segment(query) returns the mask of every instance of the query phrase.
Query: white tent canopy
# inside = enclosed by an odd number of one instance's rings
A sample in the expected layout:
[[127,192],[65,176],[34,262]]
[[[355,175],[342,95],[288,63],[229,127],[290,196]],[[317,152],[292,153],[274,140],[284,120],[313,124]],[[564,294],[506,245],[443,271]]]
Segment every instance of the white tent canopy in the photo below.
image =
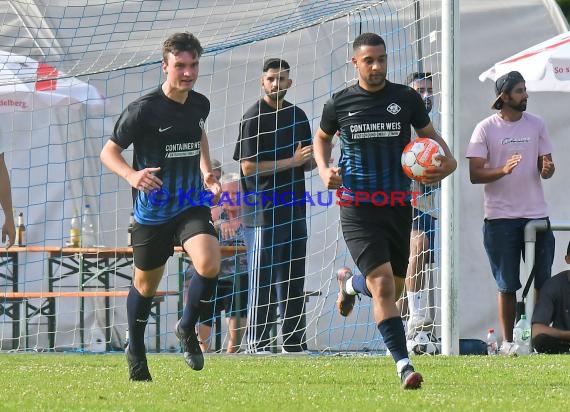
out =
[[528,91],[561,91],[570,92],[570,31],[551,38],[545,41],[528,48],[497,63],[479,76],[479,80],[482,81],[489,79],[495,80],[502,75],[511,71],[519,71],[525,79],[526,85]]

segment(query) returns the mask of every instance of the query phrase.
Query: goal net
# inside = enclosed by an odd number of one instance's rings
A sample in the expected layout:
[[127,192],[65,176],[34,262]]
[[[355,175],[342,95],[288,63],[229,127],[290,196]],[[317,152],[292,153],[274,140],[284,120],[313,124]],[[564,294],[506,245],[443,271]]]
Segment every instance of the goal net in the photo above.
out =
[[[233,155],[242,114],[263,95],[260,82],[263,60],[276,56],[288,61],[293,84],[285,98],[306,112],[313,134],[318,127],[323,106],[331,94],[353,83],[357,76],[350,61],[353,39],[362,32],[376,32],[386,40],[389,64],[388,80],[403,84],[412,72],[431,72],[434,91],[432,117],[435,127],[439,124],[441,1],[287,0],[276,2],[254,0],[170,1],[2,1],[0,11],[3,27],[0,37],[0,136],[11,180],[14,211],[3,212],[21,216],[26,227],[25,247],[0,252],[0,350],[67,350],[108,351],[122,349],[127,334],[125,297],[133,276],[132,257],[127,246],[127,232],[132,204],[131,187],[100,164],[99,153],[113,131],[114,122],[130,102],[158,87],[164,79],[161,67],[161,45],[167,36],[180,30],[195,33],[204,48],[196,90],[211,99],[211,111],[206,123],[211,157],[218,160],[225,175],[239,170]],[[343,319],[334,307],[338,291],[336,271],[344,266],[358,272],[343,241],[333,193],[331,205],[316,204],[307,206],[308,245],[305,282],[306,300],[306,335],[309,349],[325,353],[360,352],[384,353],[385,348],[372,315],[371,300],[358,298],[353,314]],[[178,250],[167,264],[147,330],[147,349],[161,352],[179,350],[173,330],[183,304],[184,275],[190,262]],[[424,313],[431,319],[430,330],[436,338],[439,333],[439,226],[436,222],[431,247],[433,262],[418,269],[424,276],[422,289],[428,297]],[[82,218],[87,204],[92,211],[97,231],[95,249],[73,249],[70,236],[71,218]],[[228,328],[224,311],[213,319],[211,350],[226,350]],[[314,199],[325,190],[316,170],[306,173],[306,188]],[[275,349],[282,343],[279,312],[273,330]],[[332,156],[337,164],[341,148],[336,144]],[[434,205],[428,212],[437,216],[437,188]],[[122,153],[131,161],[132,147]]]

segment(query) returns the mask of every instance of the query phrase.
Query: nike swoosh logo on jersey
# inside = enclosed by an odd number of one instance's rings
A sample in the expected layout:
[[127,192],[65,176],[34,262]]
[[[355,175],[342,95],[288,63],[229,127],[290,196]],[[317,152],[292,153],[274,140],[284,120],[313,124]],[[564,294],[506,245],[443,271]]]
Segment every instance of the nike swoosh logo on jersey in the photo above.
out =
[[363,110],[359,110],[361,111],[351,112],[349,110],[348,115],[349,117],[353,116],[361,112]]
[[174,126],[170,126],[165,128],[160,128],[158,129],[159,133],[165,132],[166,131],[172,128]]

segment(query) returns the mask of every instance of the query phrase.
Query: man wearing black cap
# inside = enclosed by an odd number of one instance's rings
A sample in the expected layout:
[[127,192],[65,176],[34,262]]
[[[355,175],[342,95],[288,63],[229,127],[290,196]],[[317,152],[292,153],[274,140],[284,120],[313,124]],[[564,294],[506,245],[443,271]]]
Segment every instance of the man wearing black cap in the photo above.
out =
[[[528,95],[526,91],[525,80],[519,72],[513,71],[500,77],[495,84],[496,98],[491,107],[500,111],[479,122],[473,132],[467,151],[471,183],[484,185],[484,202],[485,216],[483,232],[484,244],[498,289],[498,315],[503,335],[503,342],[500,352],[508,355],[512,350],[513,329],[516,315],[516,291],[521,288],[520,277],[520,257],[524,251],[524,227],[531,220],[548,218],[548,209],[543,192],[541,180],[550,178],[555,170],[551,154],[552,146],[546,125],[540,117],[526,112]],[[533,270],[536,295],[551,274],[555,243],[552,231],[537,232],[535,263]]]
[[[570,270],[566,270],[554,276],[546,282],[541,290],[541,295],[534,310],[532,320],[532,339],[534,348],[540,353],[549,353],[554,354],[570,352]],[[565,258],[566,263],[570,265],[570,244],[569,242]]]

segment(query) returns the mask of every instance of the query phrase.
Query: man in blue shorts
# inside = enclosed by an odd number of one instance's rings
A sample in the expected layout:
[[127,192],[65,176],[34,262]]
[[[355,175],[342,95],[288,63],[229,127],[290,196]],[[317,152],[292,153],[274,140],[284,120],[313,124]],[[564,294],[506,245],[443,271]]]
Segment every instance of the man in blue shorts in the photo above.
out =
[[[328,189],[343,189],[343,199],[350,198],[339,211],[344,239],[354,261],[364,276],[355,284],[350,276],[338,276],[340,290],[337,305],[341,316],[347,316],[352,311],[356,293],[362,293],[372,298],[374,317],[386,345],[394,359],[403,389],[416,389],[421,387],[423,376],[415,371],[408,357],[404,328],[395,300],[402,290],[408,262],[412,211],[410,195],[393,202],[393,195],[409,192],[410,179],[405,176],[400,163],[401,153],[411,138],[411,126],[415,128],[419,135],[434,139],[444,148],[445,156],[440,156],[441,166],[431,169],[425,182],[429,184],[439,182],[454,171],[457,165],[447,145],[434,129],[426,112],[423,101],[416,91],[407,86],[392,83],[387,80],[387,56],[385,41],[375,33],[363,33],[354,40],[352,62],[358,73],[358,82],[333,95],[324,106],[320,125],[313,142],[320,177]],[[339,129],[342,151],[339,167],[329,167],[333,136]],[[383,192],[391,201],[382,207],[372,203],[372,193]]]
[[[542,186],[542,180],[551,178],[555,171],[551,153],[552,145],[545,122],[540,117],[526,112],[528,96],[524,79],[519,72],[513,71],[500,77],[495,84],[496,98],[491,107],[499,111],[478,123],[473,131],[466,155],[469,160],[470,179],[473,184],[484,184],[484,215],[483,240],[498,291],[498,316],[504,338],[500,350],[500,354],[511,354],[513,346],[513,331],[516,315],[516,291],[522,287],[520,280],[520,260],[525,248],[524,233],[526,224],[533,219],[548,219],[548,209]],[[535,263],[533,268],[534,284],[537,298],[542,285],[550,278],[555,246],[554,236],[551,230],[537,233]]]
[[[217,203],[222,189],[212,170],[207,136],[204,127],[210,108],[209,99],[192,90],[198,76],[199,60],[203,50],[197,38],[189,33],[175,33],[164,42],[162,68],[167,78],[159,88],[129,104],[116,123],[113,134],[102,150],[100,157],[103,164],[116,174],[125,179],[136,192],[134,203],[135,224],[132,233],[135,271],[132,285],[127,298],[127,313],[129,333],[129,343],[126,351],[131,381],[152,381],[147,364],[144,335],[154,295],[163,275],[165,263],[173,253],[175,245],[181,245],[188,254],[198,273],[189,284],[186,305],[174,331],[181,342],[186,362],[193,370],[203,369],[204,360],[195,331],[195,326],[200,313],[200,302],[210,300],[215,288],[220,267],[221,254],[209,206],[204,201],[204,187],[209,191],[213,202]],[[133,166],[128,164],[121,153],[133,143],[134,148]]]

